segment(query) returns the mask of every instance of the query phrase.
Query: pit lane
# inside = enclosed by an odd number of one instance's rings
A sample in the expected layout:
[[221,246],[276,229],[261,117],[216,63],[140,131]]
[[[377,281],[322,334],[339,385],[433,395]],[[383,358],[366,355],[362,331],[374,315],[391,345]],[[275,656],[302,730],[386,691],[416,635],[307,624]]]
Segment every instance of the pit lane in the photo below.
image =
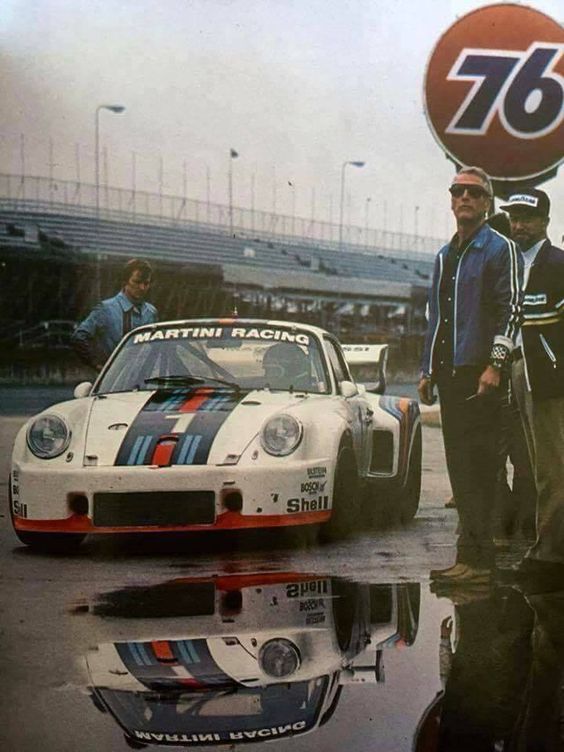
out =
[[72,557],[36,553],[19,544],[11,529],[7,501],[7,478],[12,442],[25,417],[20,415],[0,416],[1,507],[0,530],[4,604],[2,666],[5,693],[0,738],[1,748],[22,751],[80,749],[86,752],[127,749],[116,722],[94,710],[87,695],[83,656],[97,641],[97,633],[84,627],[81,614],[99,593],[129,586],[149,585],[177,578],[278,571],[334,575],[360,583],[421,583],[422,594],[419,634],[410,651],[393,651],[386,664],[386,672],[393,678],[386,690],[384,706],[379,709],[381,687],[347,687],[333,721],[310,735],[275,742],[280,751],[310,749],[313,744],[331,752],[349,745],[360,749],[377,734],[379,749],[410,749],[411,739],[421,713],[439,687],[438,650],[440,622],[452,609],[451,601],[438,599],[428,591],[428,569],[448,565],[454,557],[456,512],[443,508],[450,491],[445,469],[440,429],[425,425],[423,431],[423,489],[420,510],[413,524],[406,528],[394,525],[375,530],[363,529],[350,539],[322,546],[314,540],[270,534],[142,537],[91,536]]

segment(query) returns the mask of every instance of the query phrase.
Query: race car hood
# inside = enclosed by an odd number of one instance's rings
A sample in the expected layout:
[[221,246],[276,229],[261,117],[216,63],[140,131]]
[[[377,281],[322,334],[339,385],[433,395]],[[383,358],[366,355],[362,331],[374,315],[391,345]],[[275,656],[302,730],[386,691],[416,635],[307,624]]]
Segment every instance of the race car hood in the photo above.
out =
[[240,455],[256,435],[269,415],[293,407],[307,399],[300,395],[262,390],[238,393],[204,387],[150,392],[137,392],[101,395],[93,398],[85,441],[84,464],[101,466],[186,465],[221,464],[228,455]]

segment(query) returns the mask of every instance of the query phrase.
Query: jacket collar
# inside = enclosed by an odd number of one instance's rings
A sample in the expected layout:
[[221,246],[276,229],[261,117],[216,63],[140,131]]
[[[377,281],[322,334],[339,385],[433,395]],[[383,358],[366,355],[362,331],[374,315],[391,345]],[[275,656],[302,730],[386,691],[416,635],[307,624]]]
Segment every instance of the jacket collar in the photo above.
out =
[[[490,237],[491,229],[485,221],[474,233],[471,237],[470,240],[466,242],[465,247],[467,249],[471,247],[474,247],[478,249],[482,249]],[[456,233],[452,238],[449,244],[444,247],[444,252],[447,253],[452,243],[458,237]]]
[[135,308],[136,310],[141,311],[144,303],[138,304],[133,303],[122,290],[118,293],[116,297],[122,310],[125,312],[127,312]]
[[543,263],[546,258],[551,247],[551,242],[547,237],[539,249],[537,253],[533,262],[532,267]]

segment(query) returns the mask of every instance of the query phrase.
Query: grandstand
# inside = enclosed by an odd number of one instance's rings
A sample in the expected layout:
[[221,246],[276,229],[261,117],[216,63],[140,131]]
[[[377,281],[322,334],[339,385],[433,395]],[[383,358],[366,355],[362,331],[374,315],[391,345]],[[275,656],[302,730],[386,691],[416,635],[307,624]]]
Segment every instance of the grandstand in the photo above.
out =
[[31,331],[44,320],[79,320],[97,299],[113,294],[116,288],[115,272],[127,258],[138,256],[150,259],[157,271],[157,282],[152,297],[163,318],[226,313],[236,307],[240,314],[301,319],[359,338],[421,333],[423,325],[423,305],[432,270],[432,255],[400,248],[410,237],[387,234],[397,248],[373,247],[350,243],[350,238],[359,236],[358,228],[346,228],[347,241],[341,249],[331,238],[335,229],[318,233],[310,225],[306,234],[289,235],[287,218],[247,216],[240,208],[230,218],[228,208],[167,197],[168,212],[163,213],[163,197],[145,196],[143,212],[135,211],[118,189],[106,192],[102,207],[92,208],[92,193],[74,184],[52,183],[36,177],[26,184],[17,176],[0,176],[0,257],[3,293],[0,314],[4,330],[15,341],[22,342],[21,330]]

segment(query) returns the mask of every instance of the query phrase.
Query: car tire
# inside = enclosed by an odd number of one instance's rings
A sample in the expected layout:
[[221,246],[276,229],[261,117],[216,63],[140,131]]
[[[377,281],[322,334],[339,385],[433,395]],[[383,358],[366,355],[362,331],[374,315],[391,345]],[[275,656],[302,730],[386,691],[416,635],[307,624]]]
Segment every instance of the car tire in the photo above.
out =
[[340,651],[344,654],[350,649],[355,622],[356,610],[356,600],[358,596],[358,586],[354,583],[334,578],[331,579],[331,599],[335,637]]
[[330,520],[321,527],[320,535],[321,540],[330,541],[347,537],[358,528],[360,515],[360,487],[356,459],[352,447],[348,444],[342,444],[338,456],[334,474],[333,493],[333,502]]
[[398,585],[398,632],[403,642],[407,646],[411,646],[415,641],[418,631],[420,611],[420,583],[405,583]]
[[422,450],[422,441],[421,426],[417,425],[416,431],[411,451],[407,473],[406,483],[400,492],[399,507],[399,514],[401,523],[405,525],[410,523],[413,519],[418,511],[421,488]]

